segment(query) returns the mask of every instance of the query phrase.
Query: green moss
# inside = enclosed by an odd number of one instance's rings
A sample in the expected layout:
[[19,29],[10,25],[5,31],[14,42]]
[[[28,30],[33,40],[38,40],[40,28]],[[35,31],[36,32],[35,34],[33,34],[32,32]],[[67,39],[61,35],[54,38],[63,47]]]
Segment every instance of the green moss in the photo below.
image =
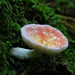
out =
[[72,1],[70,0],[54,0],[56,5],[55,10],[56,10],[62,14],[65,13],[70,9],[74,8],[75,7]]
[[[10,74],[12,75],[16,75],[16,73],[21,75],[21,74],[26,73],[24,74],[31,72],[31,75],[33,75],[33,71],[34,73],[34,75],[39,72],[39,73],[45,71],[50,73],[54,68],[56,66],[60,64],[60,60],[61,62],[61,64],[63,64],[67,62],[69,72],[70,70],[72,73],[75,68],[72,66],[75,65],[74,62],[75,53],[74,52],[74,48],[71,44],[70,49],[69,49],[65,51],[64,50],[64,54],[54,55],[42,55],[38,60],[34,59],[26,60],[20,60],[13,57],[12,56],[10,53],[10,49],[13,47],[22,47],[29,48],[22,40],[20,32],[21,27],[27,24],[31,23],[48,24],[53,26],[62,31],[64,35],[70,39],[70,37],[68,33],[67,29],[62,23],[61,25],[60,17],[58,16],[54,13],[54,9],[51,8],[46,5],[47,4],[42,3],[38,0],[17,0],[19,1],[11,0],[1,0],[0,3],[0,31],[1,29],[0,34],[0,75],[7,75],[5,74],[10,75]],[[70,64],[69,61],[73,64],[71,65],[68,64]],[[71,68],[69,68],[69,66],[73,67]],[[71,49],[72,51],[70,54]],[[72,58],[73,58],[73,60],[71,59]],[[66,59],[67,57],[67,61]],[[57,60],[58,58],[59,60]],[[61,57],[63,58],[60,58]],[[71,58],[70,57],[71,56]]]
[[61,15],[58,15],[62,17],[61,19],[61,23],[65,25],[69,31],[73,34],[75,34],[74,30],[75,32],[75,19],[74,18]]

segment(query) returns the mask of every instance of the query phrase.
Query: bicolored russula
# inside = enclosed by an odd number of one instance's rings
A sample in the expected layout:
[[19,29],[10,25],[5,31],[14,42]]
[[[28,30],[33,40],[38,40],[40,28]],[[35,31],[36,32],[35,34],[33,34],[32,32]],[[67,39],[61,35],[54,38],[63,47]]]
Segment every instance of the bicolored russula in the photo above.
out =
[[21,29],[21,34],[24,41],[30,48],[33,48],[33,50],[21,48],[17,47],[18,48],[12,48],[11,51],[12,55],[13,55],[19,58],[28,58],[39,57],[37,56],[41,55],[41,53],[54,54],[60,53],[61,52],[67,48],[68,46],[68,40],[64,35],[62,32],[55,28],[49,25],[45,25],[35,24],[30,24],[23,26]]

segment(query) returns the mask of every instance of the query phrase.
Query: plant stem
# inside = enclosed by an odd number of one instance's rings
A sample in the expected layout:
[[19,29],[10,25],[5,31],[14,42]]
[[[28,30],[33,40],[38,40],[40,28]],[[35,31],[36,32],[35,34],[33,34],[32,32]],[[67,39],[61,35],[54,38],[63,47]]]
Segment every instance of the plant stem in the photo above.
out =
[[10,51],[12,55],[20,59],[26,59],[31,58],[35,58],[39,57],[42,53],[38,51],[33,49],[33,50],[26,49],[17,47],[16,48],[12,48]]

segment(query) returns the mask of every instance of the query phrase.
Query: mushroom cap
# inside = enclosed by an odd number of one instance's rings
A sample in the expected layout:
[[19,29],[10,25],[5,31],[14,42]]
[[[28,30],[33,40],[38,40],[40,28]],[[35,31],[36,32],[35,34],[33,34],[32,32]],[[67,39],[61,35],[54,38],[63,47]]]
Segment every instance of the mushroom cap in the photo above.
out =
[[62,32],[55,28],[49,25],[45,25],[35,24],[30,24],[23,26],[21,29],[21,34],[23,39],[26,44],[32,48],[34,48],[36,50],[40,51],[44,53],[55,54],[60,52],[64,50],[68,47],[68,39],[64,36]]

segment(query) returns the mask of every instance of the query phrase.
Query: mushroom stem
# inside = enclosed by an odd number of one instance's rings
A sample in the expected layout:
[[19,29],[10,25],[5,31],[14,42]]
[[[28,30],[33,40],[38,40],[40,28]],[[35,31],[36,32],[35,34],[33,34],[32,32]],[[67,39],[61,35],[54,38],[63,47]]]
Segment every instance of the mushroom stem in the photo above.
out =
[[12,55],[20,59],[26,59],[31,58],[35,58],[39,57],[42,53],[33,49],[33,50],[26,49],[17,47],[16,48],[12,48],[10,51]]

